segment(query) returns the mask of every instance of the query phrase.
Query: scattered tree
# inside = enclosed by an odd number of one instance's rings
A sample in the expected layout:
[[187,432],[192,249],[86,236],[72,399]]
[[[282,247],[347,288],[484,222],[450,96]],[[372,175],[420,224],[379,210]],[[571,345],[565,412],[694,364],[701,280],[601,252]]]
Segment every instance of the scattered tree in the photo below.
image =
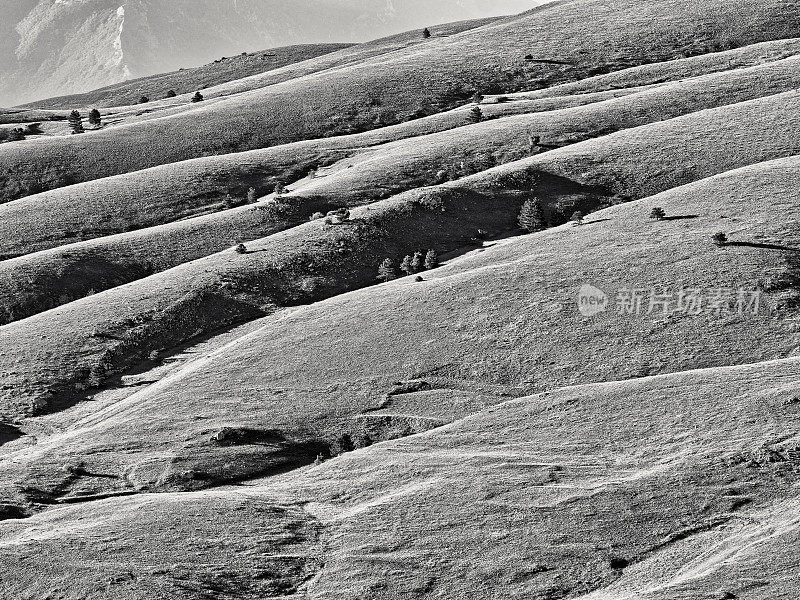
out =
[[649,218],[660,221],[663,220],[666,216],[664,209],[660,207],[654,207],[651,211]]
[[424,280],[423,276],[417,275],[414,281],[417,282],[423,282]]
[[68,118],[68,123],[72,131],[72,134],[81,134],[86,133],[82,121],[82,116],[77,110],[73,110],[70,114]]
[[469,121],[473,123],[478,123],[482,121],[484,117],[482,111],[480,107],[476,106],[470,112],[468,116]]
[[524,230],[530,232],[538,231],[544,229],[545,225],[545,221],[540,202],[536,197],[525,201],[521,208],[518,219],[519,226]]
[[541,139],[539,135],[535,135],[530,132],[528,133],[529,151],[532,154],[536,154],[539,152],[540,144]]
[[396,278],[397,274],[395,264],[393,260],[387,257],[380,265],[378,270],[378,274],[377,278],[385,282],[389,281]]
[[144,104],[150,102],[149,97],[143,95],[140,99],[139,102],[140,104]]
[[414,254],[411,265],[413,273],[418,273],[424,270],[424,256],[422,252],[418,251]]
[[411,255],[406,255],[403,259],[400,265],[400,269],[407,275],[411,275],[415,272],[412,265],[413,259]]
[[331,225],[337,224],[341,224],[349,221],[350,217],[350,210],[344,207],[333,211],[329,211],[326,216],[325,223]]
[[728,243],[728,238],[726,234],[722,232],[718,232],[713,235],[712,238],[713,243],[718,246],[723,246]]
[[0,142],[8,142],[21,141],[25,139],[25,133],[23,129],[19,128],[14,128],[12,129],[0,129]]
[[431,33],[430,31],[427,27],[423,30],[422,35],[424,39],[427,39],[431,37]]
[[239,254],[245,254],[247,253],[247,249],[245,245],[246,244],[240,243],[235,247],[235,252]]
[[311,168],[308,173],[308,178],[311,179],[315,179],[317,175],[317,171],[315,168]]
[[24,132],[25,135],[40,135],[44,133],[41,126],[41,123],[36,122],[34,123],[30,123],[26,125]]
[[166,95],[167,98],[172,98],[176,97],[176,92],[173,90],[169,90]]
[[101,114],[97,108],[91,110],[88,116],[88,123],[94,127],[100,127],[102,120]]
[[527,62],[533,61],[534,58],[532,54],[528,54],[524,57]]
[[274,193],[276,196],[280,196],[286,193],[286,189],[284,183],[280,180],[276,182],[274,189]]
[[248,204],[252,204],[256,202],[258,196],[256,191],[254,187],[250,187],[247,194],[247,202]]
[[581,211],[577,211],[572,214],[570,221],[571,220],[575,225],[583,225],[584,223],[584,216],[582,212]]
[[424,264],[425,269],[429,270],[437,268],[440,264],[439,257],[435,250],[431,249],[427,251]]
[[197,91],[193,97],[192,96],[191,102],[195,103],[203,101],[204,99],[203,95],[198,91]]
[[321,212],[315,212],[310,218],[309,220],[312,221],[318,220],[323,218],[326,216]]

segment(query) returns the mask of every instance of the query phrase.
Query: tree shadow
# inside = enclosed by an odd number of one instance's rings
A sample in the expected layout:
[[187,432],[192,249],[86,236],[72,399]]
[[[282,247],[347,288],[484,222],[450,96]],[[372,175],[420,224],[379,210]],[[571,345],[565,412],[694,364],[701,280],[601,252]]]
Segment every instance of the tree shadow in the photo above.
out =
[[675,216],[667,216],[662,218],[661,220],[666,221],[682,220],[699,218],[699,215],[679,215]]
[[794,252],[800,252],[800,248],[796,248],[777,244],[769,244],[753,242],[746,242],[734,241],[732,242],[727,242],[726,246],[736,246],[758,248]]
[[583,225],[590,225],[607,221],[611,221],[613,219],[609,218],[604,218],[600,219],[596,219],[589,221],[584,221]]

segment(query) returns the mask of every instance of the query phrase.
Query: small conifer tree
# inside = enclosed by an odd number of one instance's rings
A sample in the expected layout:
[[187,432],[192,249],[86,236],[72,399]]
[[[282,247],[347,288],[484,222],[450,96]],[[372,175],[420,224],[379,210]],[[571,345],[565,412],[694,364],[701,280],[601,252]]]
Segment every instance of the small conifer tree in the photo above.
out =
[[413,259],[411,255],[406,255],[403,259],[400,265],[400,269],[407,275],[411,275],[415,272],[412,265]]
[[425,257],[425,264],[424,262],[425,269],[429,270],[437,268],[440,264],[439,257],[435,250],[429,249]]
[[194,103],[200,102],[204,100],[204,97],[199,91],[195,93],[191,100]]
[[88,116],[88,123],[94,127],[100,127],[102,120],[101,114],[97,108],[91,110]]
[[582,212],[581,211],[577,211],[572,214],[571,221],[576,225],[583,225],[584,223],[584,216]]
[[285,186],[282,181],[277,181],[275,185],[274,192],[275,195],[278,196],[282,195],[286,193],[286,189]]
[[522,207],[518,219],[519,226],[524,230],[530,232],[539,231],[545,227],[545,221],[540,202],[536,197],[525,201]]
[[81,134],[86,132],[83,126],[81,114],[77,110],[73,110],[70,114],[68,118],[68,124],[72,130],[72,134]]
[[482,121],[484,117],[482,111],[480,107],[476,106],[470,112],[468,116],[470,122],[474,123],[478,123]]
[[258,196],[256,191],[255,188],[250,187],[247,194],[247,202],[248,204],[252,204],[256,202]]
[[173,90],[169,90],[166,95],[167,98],[172,98],[176,97],[176,92]]
[[138,102],[142,104],[150,102],[149,97],[143,95]]
[[395,265],[394,261],[390,258],[386,258],[379,267],[378,272],[377,278],[382,281],[387,282],[391,280],[396,278],[397,274]]
[[414,254],[411,265],[413,273],[417,273],[424,270],[424,256],[422,252],[418,251]]
[[431,37],[431,33],[429,29],[427,27],[423,29],[422,35],[424,39],[427,39]]
[[712,236],[712,240],[716,246],[721,246],[725,245],[728,241],[727,235],[722,232],[718,232]]

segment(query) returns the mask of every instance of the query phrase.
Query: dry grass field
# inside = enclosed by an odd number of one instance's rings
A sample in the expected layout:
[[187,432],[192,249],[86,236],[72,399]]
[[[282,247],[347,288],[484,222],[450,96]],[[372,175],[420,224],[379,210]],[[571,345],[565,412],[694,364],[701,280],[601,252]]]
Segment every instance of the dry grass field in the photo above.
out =
[[[430,40],[414,32],[321,54],[322,48],[280,49],[266,71],[250,74],[251,56],[3,112],[4,128],[42,120],[45,133],[0,147],[0,598],[375,599],[792,600],[798,588],[800,335],[800,5],[793,1],[722,2],[565,0],[517,16],[433,27]],[[60,119],[71,106],[102,106],[106,126],[74,137]],[[142,107],[126,104],[144,88],[169,84],[180,94]],[[407,274],[378,269],[432,249],[439,260]],[[542,215],[533,233],[520,229],[520,210],[535,199]],[[200,81],[209,86],[202,104],[187,100]]]

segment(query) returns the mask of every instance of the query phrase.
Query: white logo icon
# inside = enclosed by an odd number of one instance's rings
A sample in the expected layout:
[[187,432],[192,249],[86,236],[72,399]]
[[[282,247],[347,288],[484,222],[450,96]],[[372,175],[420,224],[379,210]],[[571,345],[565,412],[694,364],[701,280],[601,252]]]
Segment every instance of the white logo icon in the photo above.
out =
[[585,284],[579,289],[578,300],[578,307],[579,311],[582,315],[587,317],[594,316],[600,313],[607,311],[609,302],[607,294],[601,290],[589,284]]

